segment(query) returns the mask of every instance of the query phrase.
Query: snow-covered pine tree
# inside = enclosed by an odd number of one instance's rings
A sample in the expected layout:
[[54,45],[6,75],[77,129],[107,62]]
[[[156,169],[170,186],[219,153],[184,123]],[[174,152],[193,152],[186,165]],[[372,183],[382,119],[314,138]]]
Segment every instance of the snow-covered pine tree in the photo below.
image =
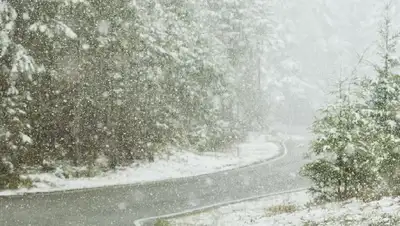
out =
[[[76,35],[62,20],[58,14],[61,9],[83,1],[58,0],[60,1],[40,1],[36,2],[18,1],[1,1],[0,21],[2,42],[1,40],[2,53],[0,58],[2,66],[2,105],[6,116],[2,118],[6,133],[6,139],[2,139],[3,148],[7,153],[2,157],[11,159],[18,171],[20,163],[41,164],[44,155],[54,148],[52,136],[58,134],[50,125],[54,109],[49,107],[49,103],[54,90],[48,90],[51,85],[51,75],[54,75],[55,67],[55,58],[67,40],[75,39]],[[53,144],[50,148],[48,142]]]
[[25,163],[31,165],[46,165],[56,159],[61,159],[65,152],[60,145],[64,139],[68,140],[65,132],[66,126],[62,124],[70,116],[65,114],[65,107],[69,102],[70,95],[66,95],[64,82],[69,74],[63,74],[68,69],[59,64],[61,58],[70,53],[68,49],[74,49],[79,43],[77,34],[71,26],[72,25],[65,15],[69,12],[72,12],[82,5],[86,4],[84,0],[77,1],[63,0],[58,0],[54,1],[25,2],[20,8],[23,9],[31,9],[26,12],[28,18],[23,25],[23,30],[27,30],[25,36],[26,47],[29,49],[38,65],[44,70],[36,74],[36,79],[32,91],[33,100],[30,108],[33,136],[35,142],[31,149],[31,154],[24,159]]
[[382,158],[384,158],[380,172],[385,178],[390,189],[394,192],[400,192],[400,154],[399,150],[400,140],[400,121],[399,117],[400,103],[400,76],[399,71],[400,63],[396,49],[398,41],[400,40],[400,32],[393,32],[393,27],[390,13],[391,9],[391,4],[386,5],[384,19],[380,29],[380,40],[379,44],[380,50],[379,55],[382,60],[381,64],[375,66],[377,76],[369,81],[368,87],[370,91],[367,101],[370,112],[370,116],[375,121],[377,134],[382,140],[379,142],[381,146]]
[[0,1],[0,59],[1,68],[0,69],[0,102],[1,106],[0,111],[0,155],[3,166],[8,165],[18,172],[22,156],[28,152],[30,145],[34,142],[30,136],[31,127],[27,110],[28,105],[31,101],[31,96],[29,91],[29,87],[33,80],[33,75],[38,69],[34,60],[25,46],[23,33],[20,29],[20,25],[24,20],[23,15],[19,10],[18,5],[8,1]]
[[316,158],[314,161],[305,165],[302,170],[302,174],[313,181],[313,185],[310,190],[316,197],[320,201],[327,201],[342,200],[354,197],[360,197],[365,198],[368,193],[375,194],[382,180],[379,174],[379,169],[381,162],[376,153],[379,148],[372,146],[370,142],[375,142],[375,136],[374,124],[372,119],[364,115],[362,103],[356,102],[353,98],[354,92],[347,92],[341,80],[339,87],[337,101],[322,110],[321,115],[313,124],[312,131],[316,136],[311,145],[311,150],[312,156]]

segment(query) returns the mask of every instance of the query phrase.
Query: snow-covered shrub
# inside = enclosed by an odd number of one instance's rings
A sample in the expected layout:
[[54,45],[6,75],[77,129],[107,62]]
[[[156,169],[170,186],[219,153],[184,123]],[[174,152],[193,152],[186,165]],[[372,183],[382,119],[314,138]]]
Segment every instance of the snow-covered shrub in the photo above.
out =
[[1,158],[3,159],[0,159],[0,189],[16,189],[20,187],[25,187],[29,188],[32,187],[32,181],[28,178],[22,178],[15,170],[13,165],[9,160],[8,162],[5,158]]
[[227,122],[216,119],[213,123],[209,122],[205,125],[193,128],[188,137],[188,141],[192,147],[199,151],[215,151],[227,148],[231,146],[234,142],[242,138],[243,134],[238,130],[233,127]]
[[154,224],[154,226],[171,226],[171,223],[169,221],[162,219],[157,219]]

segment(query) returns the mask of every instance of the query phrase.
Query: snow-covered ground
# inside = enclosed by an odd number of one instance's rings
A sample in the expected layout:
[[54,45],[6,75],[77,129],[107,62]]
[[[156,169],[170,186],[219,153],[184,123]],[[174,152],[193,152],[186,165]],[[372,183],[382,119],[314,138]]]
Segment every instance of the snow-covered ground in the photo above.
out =
[[176,151],[172,152],[168,155],[158,156],[153,164],[146,162],[133,164],[129,167],[121,168],[115,171],[104,173],[95,177],[87,178],[80,178],[64,179],[56,176],[56,173],[46,173],[26,175],[34,181],[34,188],[23,188],[15,190],[6,190],[0,192],[0,196],[9,195],[14,195],[24,193],[46,192],[97,187],[145,182],[193,176],[205,174],[241,167],[272,158],[280,154],[280,147],[275,143],[269,142],[270,138],[263,135],[257,135],[253,134],[248,137],[247,141],[228,151],[222,152],[209,152],[197,153],[186,151]]
[[356,200],[351,200],[339,203],[331,203],[319,206],[310,206],[311,196],[304,191],[269,197],[258,200],[229,205],[212,210],[171,220],[168,220],[175,226],[189,226],[193,225],[210,226],[284,226],[336,226],[340,225],[363,226],[381,226],[386,225],[391,226],[400,225],[400,197],[395,198],[387,197],[377,201],[366,203]]

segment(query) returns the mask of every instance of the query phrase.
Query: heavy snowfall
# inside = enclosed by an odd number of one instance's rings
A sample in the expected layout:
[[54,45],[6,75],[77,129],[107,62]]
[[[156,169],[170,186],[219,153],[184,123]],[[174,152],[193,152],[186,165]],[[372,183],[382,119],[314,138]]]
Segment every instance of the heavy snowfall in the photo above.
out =
[[258,225],[383,225],[400,226],[400,60],[397,48],[400,41],[400,1],[354,0],[61,0],[0,0],[0,225],[136,225],[172,226],[195,225],[237,226]]

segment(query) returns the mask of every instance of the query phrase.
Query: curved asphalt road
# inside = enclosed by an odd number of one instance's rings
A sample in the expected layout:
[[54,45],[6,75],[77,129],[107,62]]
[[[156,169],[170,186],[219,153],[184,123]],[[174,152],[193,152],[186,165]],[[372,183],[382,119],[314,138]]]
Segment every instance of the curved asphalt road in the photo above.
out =
[[72,192],[6,197],[0,197],[0,226],[62,226],[66,225],[81,226],[108,226],[112,225],[123,226],[132,226],[134,221],[141,218],[163,215],[223,202],[276,192],[294,189],[306,186],[310,183],[303,178],[299,177],[297,173],[300,167],[306,162],[303,157],[306,147],[299,147],[297,142],[289,140],[286,144],[288,152],[286,156],[278,160],[253,167],[201,176],[188,178],[144,184],[110,187]]

